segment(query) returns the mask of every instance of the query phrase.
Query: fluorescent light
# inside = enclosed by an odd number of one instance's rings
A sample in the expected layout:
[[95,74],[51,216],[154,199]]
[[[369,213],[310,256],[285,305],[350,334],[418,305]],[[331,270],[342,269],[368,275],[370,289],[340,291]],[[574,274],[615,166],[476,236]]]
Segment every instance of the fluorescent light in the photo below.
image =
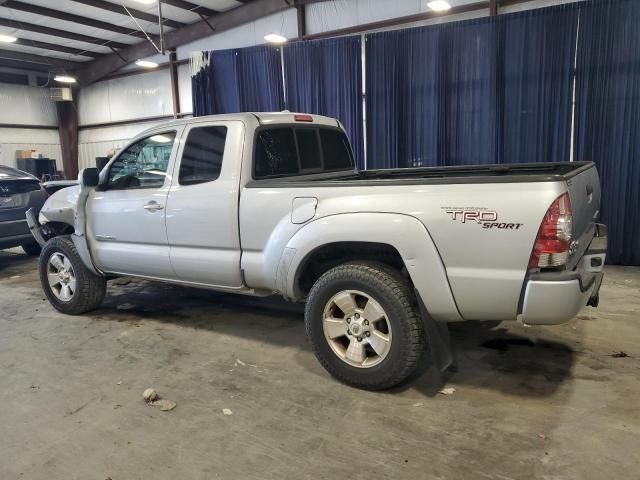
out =
[[443,0],[435,0],[428,2],[427,5],[432,11],[439,12],[446,11],[451,9],[451,6],[447,1]]
[[138,60],[134,63],[137,65],[144,68],[154,68],[158,67],[158,64],[155,62],[150,61],[146,60]]
[[58,75],[54,77],[54,80],[61,83],[68,83],[73,84],[71,83],[76,83],[76,79],[74,77],[62,75]]
[[0,34],[0,42],[7,43],[12,43],[16,41],[18,39],[15,37],[10,35],[4,34]]
[[156,0],[135,0],[136,2],[146,4],[150,4],[155,3]]
[[162,135],[155,135],[151,137],[150,136],[150,140],[154,142],[161,143],[168,143],[172,141],[172,139],[166,136]]
[[282,44],[287,42],[287,38],[279,34],[275,33],[272,32],[264,36],[264,38],[267,42],[277,44]]

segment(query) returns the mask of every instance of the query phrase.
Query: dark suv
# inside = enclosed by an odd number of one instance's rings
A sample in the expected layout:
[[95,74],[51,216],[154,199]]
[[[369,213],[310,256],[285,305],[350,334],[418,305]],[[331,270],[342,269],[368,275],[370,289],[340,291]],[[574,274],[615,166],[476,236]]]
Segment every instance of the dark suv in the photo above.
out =
[[28,208],[34,208],[37,215],[48,196],[42,188],[37,178],[25,172],[9,167],[0,165],[0,249],[21,246],[27,254],[35,256],[40,255],[40,247],[35,241],[28,227],[25,215]]

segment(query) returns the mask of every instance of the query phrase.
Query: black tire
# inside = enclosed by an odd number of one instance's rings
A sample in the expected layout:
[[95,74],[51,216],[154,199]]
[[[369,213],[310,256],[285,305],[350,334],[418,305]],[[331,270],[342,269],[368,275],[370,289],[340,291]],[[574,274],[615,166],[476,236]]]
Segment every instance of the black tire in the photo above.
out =
[[36,242],[34,241],[35,242],[26,243],[21,245],[21,247],[25,253],[26,254],[30,256],[38,257],[40,254],[42,249],[40,245]]
[[[73,315],[78,315],[93,310],[99,306],[103,300],[106,292],[106,279],[96,275],[86,268],[74,244],[68,236],[58,236],[48,241],[43,248],[40,256],[39,271],[42,288],[52,306],[62,313]],[[47,266],[51,257],[59,252],[69,259],[75,276],[76,289],[69,301],[63,301],[57,298],[48,282],[47,275]]]
[[[307,300],[305,312],[305,324],[315,355],[324,368],[333,376],[339,380],[355,387],[370,390],[380,390],[393,387],[409,377],[416,371],[421,361],[425,361],[428,347],[423,324],[410,282],[397,271],[383,264],[357,262],[344,264],[331,269],[319,278],[312,288]],[[326,305],[334,295],[345,290],[356,290],[366,294],[375,300],[385,311],[393,333],[393,337],[386,357],[379,364],[366,368],[360,368],[351,365],[335,354],[324,335],[323,324],[323,313]]]

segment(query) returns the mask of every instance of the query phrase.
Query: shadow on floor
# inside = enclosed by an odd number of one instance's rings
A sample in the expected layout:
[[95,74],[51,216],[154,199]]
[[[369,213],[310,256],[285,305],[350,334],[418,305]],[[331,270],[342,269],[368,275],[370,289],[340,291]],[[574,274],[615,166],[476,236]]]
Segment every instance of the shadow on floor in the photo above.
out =
[[[144,319],[179,324],[185,327],[207,330],[270,343],[279,346],[291,346],[309,350],[303,323],[304,307],[278,298],[259,298],[213,292],[205,290],[127,279],[118,279],[110,282],[108,293],[102,308],[88,315],[98,321],[137,321]],[[491,328],[478,322],[465,322],[451,325],[450,330],[458,366],[457,371],[442,374],[431,367],[413,379],[390,391],[391,393],[412,388],[430,397],[436,395],[444,384],[466,385],[498,391],[514,395],[542,397],[552,395],[564,381],[572,376],[572,368],[575,362],[575,352],[572,347],[558,340],[533,340],[529,337],[512,333],[503,327]]]
[[37,258],[25,254],[19,249],[15,249],[15,251],[4,250],[0,250],[0,277],[4,276],[7,272],[17,268],[24,269],[29,263],[33,263],[36,271],[37,269]]

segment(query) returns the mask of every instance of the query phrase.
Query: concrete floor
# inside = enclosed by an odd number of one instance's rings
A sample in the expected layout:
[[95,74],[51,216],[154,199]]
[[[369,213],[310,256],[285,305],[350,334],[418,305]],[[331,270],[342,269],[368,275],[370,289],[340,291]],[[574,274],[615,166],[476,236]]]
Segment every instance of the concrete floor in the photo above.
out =
[[[305,338],[301,308],[275,300],[267,301],[123,279],[111,282],[103,308],[86,316],[66,317],[53,310],[40,292],[36,260],[17,253],[0,251],[0,479],[231,479],[536,478],[571,479],[640,478],[640,268],[608,268],[599,310],[589,309],[565,326],[529,329],[515,323],[491,331],[461,323],[452,330],[461,369],[444,380],[432,370],[416,381],[392,392],[372,393],[349,388],[331,379],[315,360]],[[143,404],[140,393],[150,386],[179,405],[171,413]],[[436,393],[445,384],[457,389],[451,397]],[[611,356],[619,350],[630,355],[624,359]],[[222,415],[225,408],[232,409],[232,416]]]

